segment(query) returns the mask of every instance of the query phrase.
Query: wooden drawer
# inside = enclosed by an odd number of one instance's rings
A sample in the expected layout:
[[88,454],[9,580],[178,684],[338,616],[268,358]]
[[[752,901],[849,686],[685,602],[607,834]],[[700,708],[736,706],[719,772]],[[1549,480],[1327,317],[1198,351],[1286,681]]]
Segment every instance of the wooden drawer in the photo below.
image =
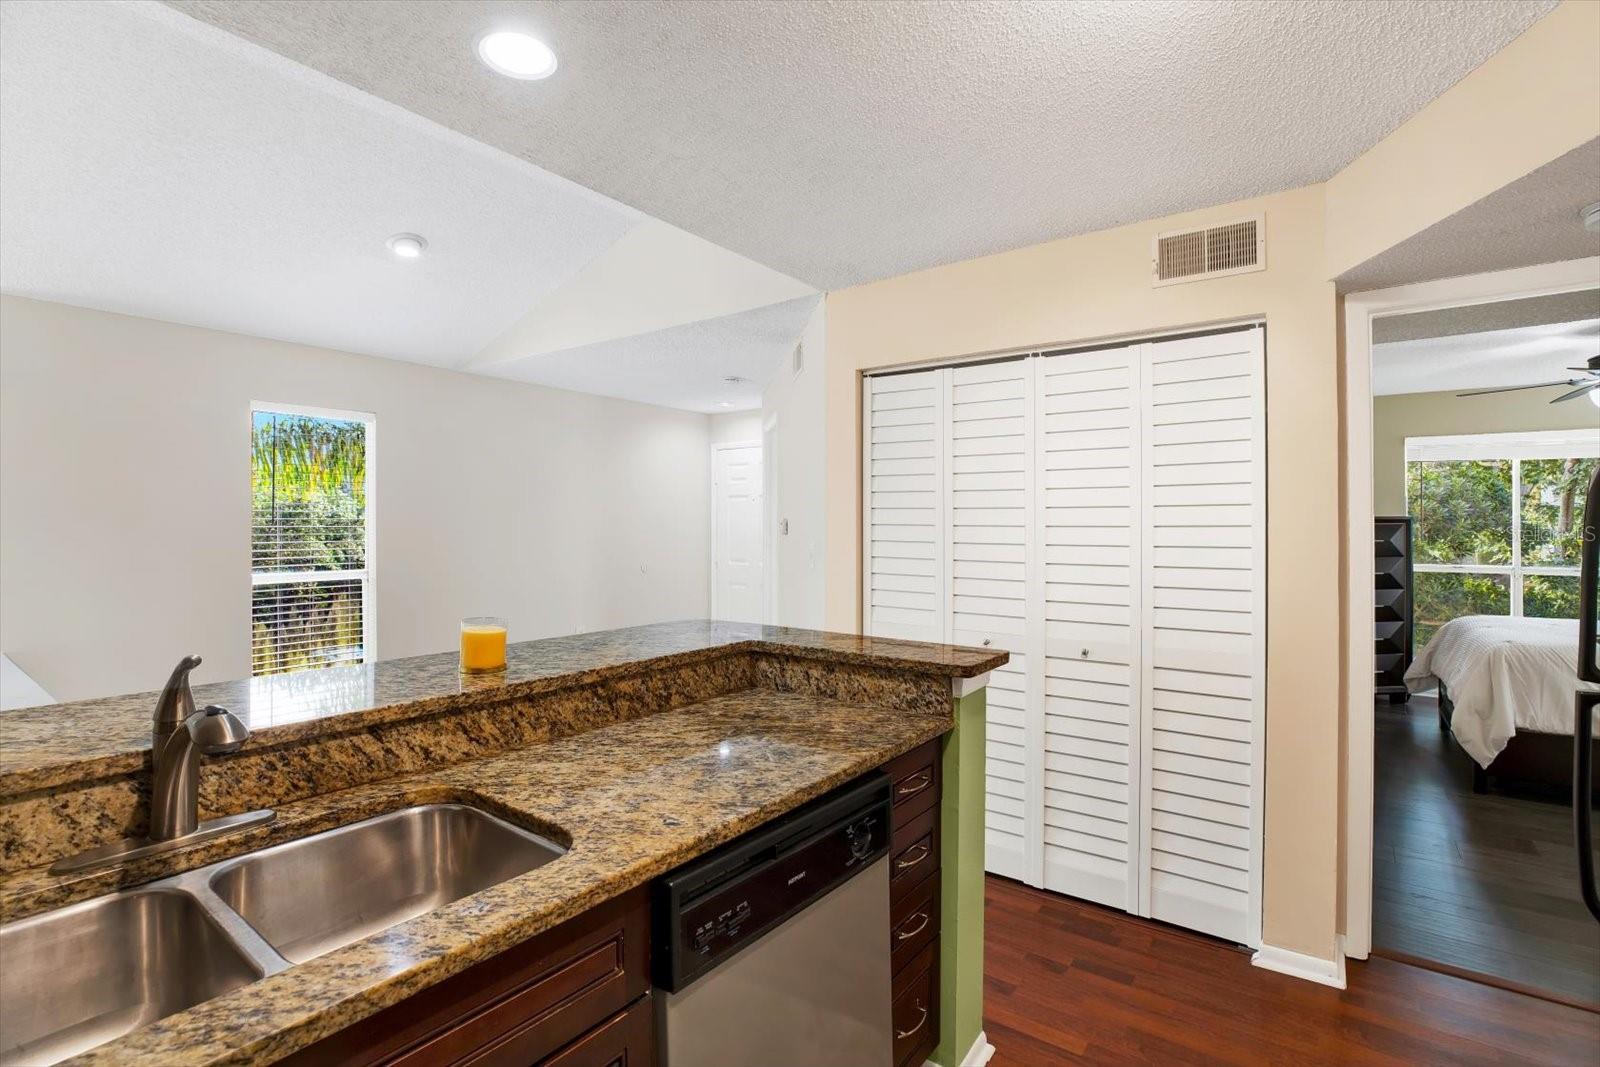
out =
[[[651,997],[647,996],[540,1063],[540,1067],[655,1067],[655,1029],[654,1006]],[[473,1060],[473,1067],[478,1067],[478,1060]]]
[[940,927],[939,873],[935,871],[915,886],[891,910],[891,973],[898,974],[937,937]]
[[893,1040],[893,1061],[896,1067],[920,1066],[936,1046],[938,1029],[937,974],[937,942],[931,945],[896,979],[892,1012]]
[[901,756],[885,765],[884,769],[891,781],[894,826],[899,827],[937,804],[941,791],[941,761],[939,757],[939,741],[935,740]]
[[891,905],[900,901],[932,872],[940,867],[938,826],[939,808],[933,807],[893,830],[890,851]]
[[535,1063],[618,1013],[647,992],[649,984],[649,914],[647,888],[641,887],[564,923],[291,1055],[283,1062],[304,1067],[362,1067],[377,1064],[431,1067],[460,1064],[489,1065]]

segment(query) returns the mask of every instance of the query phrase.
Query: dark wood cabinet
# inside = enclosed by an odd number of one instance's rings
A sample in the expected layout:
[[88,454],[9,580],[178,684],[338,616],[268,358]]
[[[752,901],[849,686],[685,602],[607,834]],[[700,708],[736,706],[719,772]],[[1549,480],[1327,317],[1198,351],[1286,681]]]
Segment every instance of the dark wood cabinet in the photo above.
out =
[[938,973],[940,914],[940,863],[939,840],[940,800],[942,791],[940,741],[934,740],[884,766],[892,782],[892,830],[890,854],[892,1011],[895,1067],[923,1064],[938,1043]]
[[655,1039],[654,1006],[650,997],[646,996],[543,1061],[540,1067],[655,1067]]
[[1374,693],[1388,698],[1391,703],[1402,703],[1409,698],[1404,676],[1413,658],[1413,581],[1412,519],[1408,516],[1383,516],[1375,519],[1374,625],[1375,664]]
[[649,907],[645,887],[614,899],[299,1051],[283,1062],[299,1067],[532,1067],[536,1064],[559,1063],[566,1067],[651,1064],[654,1054],[654,1020],[649,997]]

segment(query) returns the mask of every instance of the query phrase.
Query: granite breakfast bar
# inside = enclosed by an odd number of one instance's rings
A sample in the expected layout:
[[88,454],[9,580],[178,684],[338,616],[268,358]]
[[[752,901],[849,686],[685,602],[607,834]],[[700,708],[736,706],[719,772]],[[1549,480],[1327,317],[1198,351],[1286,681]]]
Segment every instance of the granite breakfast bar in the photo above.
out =
[[940,942],[938,1063],[958,1064],[979,1030],[981,909],[973,921],[972,884],[981,884],[982,675],[1005,661],[1005,653],[750,625],[693,621],[512,645],[504,674],[462,676],[452,654],[195,688],[197,702],[227,705],[254,733],[241,752],[206,761],[200,786],[203,817],[272,806],[274,822],[153,859],[62,878],[48,873],[53,860],[140,830],[145,813],[151,695],[61,705],[0,716],[0,920],[9,921],[417,804],[462,802],[565,845],[558,860],[136,1030],[70,1061],[83,1064],[258,1064],[276,1062],[589,910],[845,782],[942,737],[944,798],[937,816],[944,834],[943,922],[947,933],[966,916],[966,928]]

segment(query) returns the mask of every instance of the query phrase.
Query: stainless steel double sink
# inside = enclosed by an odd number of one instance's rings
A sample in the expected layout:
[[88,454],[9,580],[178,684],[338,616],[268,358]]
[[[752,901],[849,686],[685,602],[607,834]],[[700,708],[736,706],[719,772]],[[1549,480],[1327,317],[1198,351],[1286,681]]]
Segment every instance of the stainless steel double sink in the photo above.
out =
[[407,808],[0,927],[0,1067],[40,1067],[70,1057],[138,1028],[541,866],[564,853],[564,847],[471,806],[432,804]]

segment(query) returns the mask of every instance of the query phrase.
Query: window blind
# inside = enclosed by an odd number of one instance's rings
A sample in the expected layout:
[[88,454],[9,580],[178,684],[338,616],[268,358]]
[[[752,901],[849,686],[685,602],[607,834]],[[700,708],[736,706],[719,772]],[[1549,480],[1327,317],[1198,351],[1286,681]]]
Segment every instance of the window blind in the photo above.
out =
[[357,416],[339,417],[257,408],[252,418],[252,674],[262,675],[365,662],[370,653],[370,519],[368,503],[370,420]]

